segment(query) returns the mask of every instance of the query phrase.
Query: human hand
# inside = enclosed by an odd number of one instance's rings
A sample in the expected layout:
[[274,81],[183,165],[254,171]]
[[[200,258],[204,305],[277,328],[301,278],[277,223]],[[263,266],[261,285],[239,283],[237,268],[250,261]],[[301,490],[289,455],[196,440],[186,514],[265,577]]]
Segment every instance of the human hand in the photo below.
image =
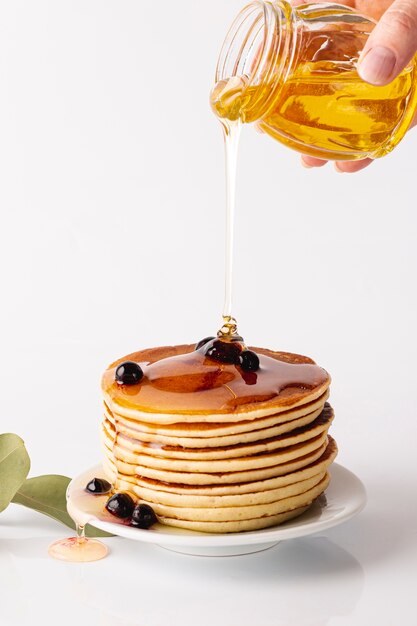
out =
[[[385,85],[392,81],[407,65],[417,51],[417,0],[376,0],[372,2],[368,0],[342,0],[342,3],[351,7],[364,14],[379,20],[377,25],[370,36],[358,62],[358,72],[362,79],[374,85]],[[372,158],[356,161],[335,161],[335,170],[344,173],[353,173],[363,169],[373,162]],[[323,167],[327,161],[306,155],[302,155],[302,162],[305,167]],[[293,0],[294,5],[303,4],[304,0]],[[417,125],[417,115],[412,125]]]

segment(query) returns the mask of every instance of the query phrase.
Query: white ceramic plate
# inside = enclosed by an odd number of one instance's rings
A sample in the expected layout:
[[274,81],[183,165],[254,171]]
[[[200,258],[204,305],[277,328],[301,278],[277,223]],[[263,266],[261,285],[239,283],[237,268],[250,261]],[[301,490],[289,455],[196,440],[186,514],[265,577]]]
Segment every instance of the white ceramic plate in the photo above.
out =
[[[335,462],[330,468],[331,482],[325,493],[317,499],[311,508],[301,516],[275,527],[255,531],[238,533],[210,534],[184,530],[158,524],[147,530],[137,529],[109,519],[100,519],[92,513],[91,504],[94,500],[95,510],[103,510],[107,496],[92,496],[88,494],[80,497],[82,491],[91,478],[104,476],[100,465],[94,467],[74,479],[69,485],[67,495],[68,507],[72,515],[79,519],[90,517],[90,522],[99,529],[133,540],[152,543],[167,549],[191,555],[210,556],[226,556],[247,554],[267,549],[284,540],[301,537],[322,531],[346,521],[361,511],[366,503],[366,493],[362,482],[351,472]],[[112,517],[105,512],[108,518]]]

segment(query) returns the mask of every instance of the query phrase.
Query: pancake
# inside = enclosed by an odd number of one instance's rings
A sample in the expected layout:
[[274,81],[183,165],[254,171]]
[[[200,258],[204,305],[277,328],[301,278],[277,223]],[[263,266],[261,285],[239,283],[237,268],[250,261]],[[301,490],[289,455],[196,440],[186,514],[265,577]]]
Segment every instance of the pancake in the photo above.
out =
[[[188,345],[148,349],[133,353],[111,364],[103,375],[104,417],[101,426],[101,438],[104,454],[103,470],[116,489],[129,492],[135,500],[150,505],[161,523],[204,532],[241,532],[274,525],[302,514],[325,489],[330,479],[327,471],[337,453],[337,445],[327,434],[334,416],[328,402],[330,376],[308,357],[252,347],[259,357],[259,368],[252,372],[230,362],[219,362]],[[138,363],[144,375],[136,384],[120,384],[115,379],[116,368],[127,360]]]
[[150,439],[141,439],[145,441],[162,441],[161,437],[183,437],[188,439],[195,438],[199,440],[201,438],[208,439],[245,433],[250,435],[256,425],[256,430],[279,426],[285,432],[292,429],[291,422],[311,416],[305,423],[312,422],[321,411],[329,395],[328,389],[323,395],[311,402],[306,403],[302,406],[279,412],[264,418],[257,418],[255,426],[252,419],[243,419],[238,422],[226,422],[222,423],[210,422],[178,422],[166,424],[154,424],[134,419],[127,418],[117,413],[113,413],[108,406],[104,403],[106,418],[113,423],[117,422],[122,433],[124,428],[131,431],[138,431],[149,435]]
[[329,435],[329,442],[323,453],[316,461],[311,463],[302,469],[269,479],[236,484],[223,482],[220,486],[210,485],[189,485],[177,483],[168,483],[142,477],[136,476],[133,482],[129,480],[129,476],[123,475],[127,491],[132,488],[132,484],[148,489],[171,493],[177,493],[186,495],[223,496],[238,494],[243,494],[280,488],[299,482],[303,481],[313,476],[324,473],[334,460],[337,454],[337,449],[336,442]]
[[151,456],[132,452],[117,443],[113,447],[114,456],[141,467],[192,473],[202,473],[206,472],[223,473],[270,467],[291,461],[317,449],[327,441],[327,432],[324,432],[308,441],[290,446],[277,451],[260,453],[255,455],[239,457],[228,459],[212,460],[176,459],[159,456]]
[[144,488],[136,485],[132,487],[128,482],[125,483],[119,482],[120,489],[132,490],[135,495],[141,500],[153,505],[153,503],[171,506],[195,508],[205,508],[209,507],[218,508],[230,506],[231,507],[251,506],[257,504],[263,504],[275,502],[275,501],[304,493],[318,484],[325,477],[325,471],[307,479],[279,488],[272,489],[244,494],[232,494],[215,496],[213,495],[198,495],[168,492]]
[[285,513],[247,520],[232,521],[226,522],[211,522],[197,521],[181,520],[174,518],[170,518],[160,515],[158,519],[163,524],[193,531],[211,533],[229,533],[253,531],[277,525],[299,516],[308,510],[310,503],[308,505]]
[[115,459],[114,461],[109,453],[103,462],[103,468],[111,483],[115,482],[119,473],[125,475],[149,478],[164,482],[195,485],[222,484],[226,482],[239,484],[263,480],[285,475],[303,468],[314,462],[323,455],[327,447],[327,441],[312,452],[288,462],[265,468],[246,471],[240,471],[217,473],[176,472],[168,470],[163,470],[131,464]]
[[310,425],[297,428],[290,432],[283,435],[249,443],[230,445],[224,447],[198,448],[187,448],[183,446],[175,446],[159,445],[154,442],[150,444],[128,437],[119,431],[117,439],[117,445],[114,445],[115,437],[115,430],[108,430],[108,424],[103,424],[103,436],[106,441],[106,445],[112,445],[114,451],[120,448],[133,455],[137,454],[158,457],[163,456],[168,459],[203,460],[213,460],[252,456],[261,453],[269,452],[294,445],[314,438],[327,431],[333,418],[333,412],[328,404],[318,417]]
[[170,506],[153,502],[142,501],[152,506],[158,516],[172,518],[189,521],[218,522],[225,522],[256,519],[287,512],[310,504],[314,499],[320,495],[329,484],[330,478],[327,472],[318,483],[303,493],[286,497],[272,502],[247,506],[242,505],[209,507],[200,508],[185,506],[181,507],[175,506]]
[[[324,394],[330,383],[330,376],[310,359],[300,355],[257,348],[249,348],[258,354],[260,361],[260,374],[250,377],[242,375],[234,364],[220,363],[203,356],[190,345],[155,348],[132,353],[110,365],[102,377],[102,389],[105,401],[112,412],[128,418],[151,423],[162,424],[177,423],[179,415],[192,417],[191,422],[238,422],[244,419],[257,419],[312,402]],[[117,366],[127,360],[134,361],[140,365],[145,375],[140,384],[128,388],[115,382],[115,373]]]
[[[205,431],[201,436],[194,436],[191,432],[184,434],[184,428],[178,424],[170,424],[171,431],[169,435],[161,434],[161,427],[155,432],[148,432],[144,423],[133,422],[117,415],[113,415],[106,406],[103,424],[109,432],[117,428],[118,432],[145,443],[155,443],[159,445],[178,446],[189,448],[202,448],[224,446],[228,446],[265,439],[283,434],[311,423],[319,416],[323,409],[324,403],[328,396],[327,391],[325,396],[315,402],[316,409],[305,414],[303,409],[287,412],[290,413],[288,421],[282,422],[280,414],[257,420],[255,430],[253,420],[240,423],[224,424],[223,428],[217,423],[213,433]],[[187,424],[189,432],[193,424]],[[198,429],[193,432],[198,434]]]

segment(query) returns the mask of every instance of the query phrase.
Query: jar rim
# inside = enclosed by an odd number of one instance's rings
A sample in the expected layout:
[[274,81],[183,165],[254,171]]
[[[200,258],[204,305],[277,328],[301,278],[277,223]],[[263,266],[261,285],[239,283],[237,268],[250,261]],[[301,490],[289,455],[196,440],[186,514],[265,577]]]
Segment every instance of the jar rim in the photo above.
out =
[[[221,81],[236,77],[243,78],[245,86],[242,92],[242,96],[247,89],[265,84],[272,84],[287,71],[291,63],[294,52],[294,47],[291,35],[295,18],[293,7],[285,0],[276,0],[272,2],[264,0],[253,0],[240,11],[233,22],[226,36],[221,49],[217,65],[215,78],[216,84]],[[260,92],[258,97],[251,97],[248,110],[258,108],[262,99],[262,111],[270,99]],[[273,88],[268,95],[272,96]]]
[[265,53],[272,38],[276,29],[276,18],[272,3],[261,0],[253,0],[240,11],[232,23],[222,45],[216,69],[216,82],[230,77],[246,75],[249,80],[254,80],[261,67],[265,62]]

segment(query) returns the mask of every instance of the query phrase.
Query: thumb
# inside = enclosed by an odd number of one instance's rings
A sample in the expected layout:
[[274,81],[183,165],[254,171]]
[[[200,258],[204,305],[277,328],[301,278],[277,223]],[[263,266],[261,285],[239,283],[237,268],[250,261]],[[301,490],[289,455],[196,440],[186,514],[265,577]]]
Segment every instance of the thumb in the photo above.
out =
[[385,85],[392,81],[408,64],[417,50],[417,0],[396,0],[392,5],[383,15],[369,38],[358,63],[358,72],[362,79],[372,84],[379,85]]

